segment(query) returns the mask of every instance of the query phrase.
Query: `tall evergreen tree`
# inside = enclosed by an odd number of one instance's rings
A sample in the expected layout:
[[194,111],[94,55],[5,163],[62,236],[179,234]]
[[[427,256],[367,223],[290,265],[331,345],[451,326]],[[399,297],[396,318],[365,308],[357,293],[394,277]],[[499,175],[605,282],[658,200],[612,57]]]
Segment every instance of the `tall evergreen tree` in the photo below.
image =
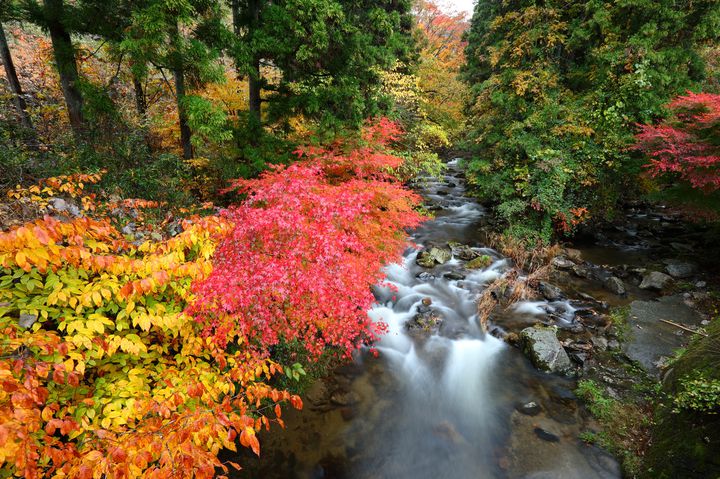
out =
[[[317,118],[356,122],[376,111],[380,81],[379,69],[390,67],[398,56],[408,56],[411,49],[410,1],[379,1],[353,2],[342,0],[231,0],[235,31],[239,37],[239,43],[234,50],[238,68],[249,80],[249,109],[258,120],[261,102],[269,103],[269,114],[275,119],[297,113]],[[280,77],[276,83],[262,77],[260,65],[267,65],[279,69]],[[260,90],[268,92],[265,99],[260,97]]]

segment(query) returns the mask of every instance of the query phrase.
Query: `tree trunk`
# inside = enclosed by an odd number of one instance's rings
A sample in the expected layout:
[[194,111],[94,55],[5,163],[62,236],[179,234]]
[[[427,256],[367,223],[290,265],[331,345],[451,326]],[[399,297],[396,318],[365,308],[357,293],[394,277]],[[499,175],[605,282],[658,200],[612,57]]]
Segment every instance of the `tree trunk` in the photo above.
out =
[[192,133],[187,120],[187,114],[183,102],[186,92],[184,71],[185,73],[184,62],[181,51],[180,32],[177,22],[172,24],[170,35],[173,48],[171,55],[171,62],[175,85],[176,101],[178,112],[181,141],[184,159],[191,159],[193,156],[193,150],[191,141]]
[[145,124],[147,117],[147,104],[145,94],[141,80],[133,72],[132,76],[136,108],[138,115]]
[[[261,92],[262,78],[260,68],[260,60],[259,53],[254,52],[251,66],[252,70],[249,76],[249,110],[251,115],[254,116],[258,125],[261,123]],[[253,31],[259,27],[260,5],[260,0],[249,0],[250,30]]]
[[183,150],[183,159],[190,159],[193,157],[193,153],[191,139],[191,131],[187,121],[187,117],[185,109],[182,104],[182,100],[185,95],[185,87],[184,70],[181,68],[176,68],[173,72],[175,80],[176,94],[177,104],[179,116],[179,121],[181,137],[181,142]]
[[2,23],[0,23],[0,59],[4,66],[4,68],[17,109],[20,116],[23,127],[30,132],[34,132],[33,125],[27,110],[27,105],[23,96],[23,92],[15,69],[5,34]]
[[262,82],[259,59],[253,59],[252,72],[249,79],[249,111],[255,116],[257,121],[260,122],[261,104],[262,103],[261,96],[261,86]]
[[82,111],[83,101],[79,88],[79,78],[73,45],[69,32],[65,28],[62,22],[64,8],[63,0],[43,0],[46,12],[47,24],[51,39],[55,61],[59,75],[62,89],[68,110],[69,120],[76,137],[81,137],[84,129],[84,120]]

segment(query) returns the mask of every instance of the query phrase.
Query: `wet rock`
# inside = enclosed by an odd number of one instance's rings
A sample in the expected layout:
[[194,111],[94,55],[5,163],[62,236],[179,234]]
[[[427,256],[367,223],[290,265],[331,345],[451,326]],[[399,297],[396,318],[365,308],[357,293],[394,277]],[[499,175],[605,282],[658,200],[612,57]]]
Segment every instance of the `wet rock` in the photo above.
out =
[[694,249],[691,245],[683,243],[675,242],[671,242],[670,245],[674,250],[684,252],[692,252]]
[[537,426],[534,430],[535,435],[542,440],[550,442],[559,442],[560,438],[556,435]]
[[567,270],[571,269],[576,265],[573,262],[565,258],[561,257],[557,257],[553,259],[552,264],[557,268],[563,270]]
[[441,314],[437,311],[424,305],[420,305],[417,309],[417,313],[411,320],[406,323],[406,328],[412,332],[420,332],[433,333],[437,332],[440,327],[443,323],[444,319]]
[[572,268],[573,273],[577,276],[581,278],[589,278],[591,274],[590,269],[584,265],[574,265]]
[[543,371],[559,373],[569,373],[572,369],[572,365],[570,359],[561,344],[557,337],[555,328],[544,328],[535,326],[523,329],[521,333],[521,337],[523,345],[523,350],[535,367]]
[[344,421],[350,421],[354,419],[357,415],[357,410],[356,412],[355,408],[349,407],[344,407],[340,409],[341,418],[342,417]]
[[621,346],[618,340],[614,339],[612,339],[608,341],[607,350],[611,351],[615,351],[619,350]]
[[465,264],[465,267],[469,269],[481,269],[486,268],[491,265],[493,261],[491,257],[487,255],[483,255],[478,257],[471,260]]
[[416,278],[422,281],[429,281],[437,278],[432,274],[428,272],[424,271],[418,274],[417,273]]
[[516,407],[516,410],[522,414],[529,416],[537,416],[541,411],[542,409],[536,402],[533,401],[526,403]]
[[639,287],[642,289],[651,290],[655,290],[659,291],[665,289],[673,281],[672,277],[660,272],[653,271],[646,274],[643,278],[641,283]]
[[544,298],[548,301],[556,301],[560,300],[564,298],[562,291],[556,286],[546,282],[540,282],[538,289]]
[[464,280],[466,277],[466,275],[461,273],[457,271],[450,271],[452,272],[445,273],[443,277],[449,280]]
[[603,282],[604,287],[613,293],[617,295],[623,296],[626,294],[626,290],[624,282],[620,279],[615,276],[611,276],[606,279]]
[[568,259],[572,261],[577,263],[582,262],[582,254],[579,250],[571,248],[566,248],[565,250],[565,254]]
[[705,281],[698,281],[695,285],[696,288],[702,289],[706,288],[707,284],[707,282]]
[[443,264],[449,261],[452,257],[451,251],[436,247],[431,247],[431,248],[420,252],[417,256],[416,263],[421,266],[427,268],[431,268],[438,264]]
[[309,402],[311,409],[317,410],[322,409],[329,404],[329,390],[325,382],[320,380],[312,384],[312,385],[308,390],[305,395],[306,400]]
[[336,391],[331,395],[330,400],[333,404],[341,406],[350,406],[356,404],[360,401],[359,395],[353,391]]
[[701,320],[698,314],[684,303],[681,296],[665,296],[657,301],[634,301],[630,306],[630,311],[627,322],[630,327],[630,339],[622,345],[624,353],[632,360],[637,362],[652,375],[659,376],[658,362],[662,357],[672,356],[674,350],[679,347],[690,338],[692,334],[660,320],[669,320],[687,327],[698,326]]
[[666,266],[666,272],[674,278],[679,279],[683,279],[691,277],[697,270],[697,266],[694,264],[686,262],[672,262]]
[[470,246],[453,243],[451,246],[452,255],[457,258],[461,260],[468,261],[472,260],[480,256],[480,253],[472,249]]
[[585,362],[588,360],[589,356],[587,353],[581,352],[573,352],[569,354],[570,359],[574,362],[580,366],[584,366]]

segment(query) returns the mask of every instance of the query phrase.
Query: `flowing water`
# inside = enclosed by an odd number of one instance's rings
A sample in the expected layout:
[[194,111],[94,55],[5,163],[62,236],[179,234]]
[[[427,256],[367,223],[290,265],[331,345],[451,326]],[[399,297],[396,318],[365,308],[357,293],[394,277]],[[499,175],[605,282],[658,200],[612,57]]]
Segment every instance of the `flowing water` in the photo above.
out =
[[[578,435],[592,425],[572,392],[575,385],[573,380],[536,371],[519,351],[492,336],[483,334],[477,326],[475,300],[485,285],[502,274],[508,263],[497,252],[482,247],[480,227],[484,209],[466,196],[457,162],[450,162],[446,177],[424,183],[418,188],[429,202],[439,205],[435,219],[424,224],[411,237],[418,247],[457,241],[493,258],[489,267],[471,272],[463,280],[448,280],[442,275],[459,268],[461,261],[454,259],[429,271],[416,265],[417,248],[407,249],[403,263],[387,266],[387,284],[376,288],[377,304],[368,313],[373,320],[386,322],[390,331],[376,344],[377,356],[368,350],[326,380],[317,382],[306,395],[304,411],[287,414],[285,431],[277,428],[263,437],[263,452],[258,464],[249,465],[244,477],[283,478],[431,479],[440,478],[619,478],[618,465],[608,454],[579,440]],[[572,319],[572,307],[567,303],[525,302],[514,308],[493,326],[503,329],[503,324],[532,324],[538,316],[550,312],[561,327]],[[407,329],[407,324],[427,300],[445,318],[438,329],[431,332]],[[532,401],[538,406],[522,408]]]

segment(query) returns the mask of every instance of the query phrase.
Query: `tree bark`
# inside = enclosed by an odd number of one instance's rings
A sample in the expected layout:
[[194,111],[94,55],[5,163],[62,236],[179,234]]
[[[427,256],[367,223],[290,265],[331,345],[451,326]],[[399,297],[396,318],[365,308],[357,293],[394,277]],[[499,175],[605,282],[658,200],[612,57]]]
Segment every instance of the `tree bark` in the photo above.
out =
[[24,98],[23,93],[14,65],[7,41],[2,23],[0,23],[0,58],[4,66],[4,68],[14,99],[23,127],[30,132],[34,132],[32,121],[27,110],[27,105]]
[[47,24],[51,39],[55,61],[59,75],[62,89],[68,111],[70,123],[76,137],[81,137],[84,129],[84,121],[82,109],[83,105],[83,99],[79,89],[79,77],[74,50],[71,38],[62,21],[64,10],[63,0],[43,0],[46,12]]
[[182,100],[185,95],[185,89],[184,68],[178,67],[173,72],[175,81],[177,105],[179,116],[179,122],[183,155],[183,159],[191,159],[193,156],[193,152],[191,140],[192,133],[187,121],[187,115],[185,109],[182,104]]
[[[252,61],[251,70],[249,77],[249,108],[250,114],[254,116],[259,125],[261,122],[261,96],[262,76],[260,68],[260,58],[258,53],[254,51]],[[260,0],[249,0],[250,30],[253,31],[259,27],[260,7]]]
[[181,141],[184,159],[189,159],[193,158],[193,150],[191,141],[192,133],[187,120],[187,114],[183,104],[183,100],[186,94],[185,83],[185,76],[184,59],[182,58],[180,38],[180,32],[177,23],[173,23],[171,31],[171,41],[174,50],[171,54],[171,62],[175,85],[176,101],[178,112]]
[[133,73],[132,77],[134,90],[136,109],[139,116],[144,123],[147,119],[147,104],[145,94],[141,80],[138,76]]

